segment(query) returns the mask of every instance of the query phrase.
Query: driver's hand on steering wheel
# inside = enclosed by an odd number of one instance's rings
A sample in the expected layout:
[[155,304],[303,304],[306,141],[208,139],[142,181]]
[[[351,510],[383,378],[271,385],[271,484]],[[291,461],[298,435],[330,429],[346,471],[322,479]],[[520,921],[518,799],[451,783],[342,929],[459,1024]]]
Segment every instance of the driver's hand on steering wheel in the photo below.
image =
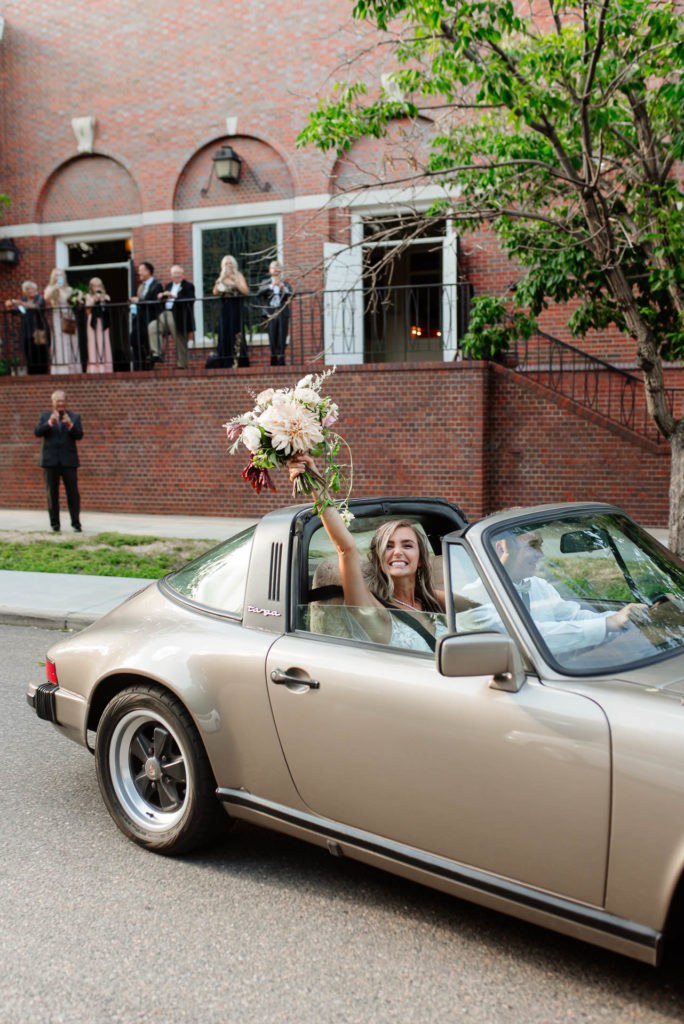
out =
[[606,627],[607,631],[621,631],[627,627],[632,618],[632,613],[636,612],[633,619],[636,622],[642,621],[644,617],[642,613],[647,611],[648,606],[643,603],[629,603],[619,610],[606,618]]

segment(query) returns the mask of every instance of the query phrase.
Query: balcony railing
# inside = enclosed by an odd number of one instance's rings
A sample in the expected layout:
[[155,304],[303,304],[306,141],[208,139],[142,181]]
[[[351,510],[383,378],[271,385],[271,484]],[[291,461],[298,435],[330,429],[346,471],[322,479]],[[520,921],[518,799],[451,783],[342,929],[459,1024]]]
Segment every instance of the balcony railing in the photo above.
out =
[[[303,292],[292,296],[286,362],[297,365],[322,354],[326,363],[392,362],[433,359],[454,359],[468,323],[471,290],[469,285],[430,284],[366,289],[360,287],[343,292]],[[133,318],[129,303],[109,303],[101,307],[69,307],[23,312],[3,310],[0,317],[0,365],[5,371],[20,374],[136,371],[151,368],[147,324],[158,316],[158,304],[139,304],[138,316]],[[190,342],[191,366],[228,365],[228,357],[217,360],[221,335],[221,297],[197,298],[192,308],[197,327]],[[269,363],[268,313],[253,297],[241,300],[244,339],[250,362]],[[173,341],[165,338],[165,362],[172,367],[176,366]],[[47,345],[35,334],[47,325]],[[239,337],[233,346],[236,360],[241,349]]]

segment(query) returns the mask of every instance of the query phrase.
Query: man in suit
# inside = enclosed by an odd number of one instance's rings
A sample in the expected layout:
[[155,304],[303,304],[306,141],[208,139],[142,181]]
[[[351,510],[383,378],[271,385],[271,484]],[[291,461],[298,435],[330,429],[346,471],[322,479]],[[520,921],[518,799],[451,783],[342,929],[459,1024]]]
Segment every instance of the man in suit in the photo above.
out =
[[159,362],[162,358],[162,343],[164,335],[170,334],[175,344],[177,367],[184,369],[188,367],[188,339],[195,329],[193,306],[195,298],[195,290],[192,283],[184,279],[184,271],[181,266],[175,265],[170,268],[171,280],[159,294],[159,299],[163,300],[163,307],[156,320],[149,324],[149,337],[152,359]]
[[77,532],[81,532],[80,513],[80,497],[77,484],[77,470],[79,459],[76,444],[83,436],[80,416],[66,408],[65,391],[57,390],[51,395],[52,409],[41,413],[34,434],[42,439],[40,464],[43,469],[51,527],[54,532],[60,532],[59,481],[63,480],[72,527]]
[[131,309],[132,320],[131,325],[131,351],[133,368],[137,370],[150,369],[154,360],[150,352],[148,328],[151,322],[156,319],[160,311],[159,296],[162,290],[162,284],[154,278],[154,267],[149,261],[143,261],[138,266],[138,275],[140,282],[136,295],[130,297],[129,302]]

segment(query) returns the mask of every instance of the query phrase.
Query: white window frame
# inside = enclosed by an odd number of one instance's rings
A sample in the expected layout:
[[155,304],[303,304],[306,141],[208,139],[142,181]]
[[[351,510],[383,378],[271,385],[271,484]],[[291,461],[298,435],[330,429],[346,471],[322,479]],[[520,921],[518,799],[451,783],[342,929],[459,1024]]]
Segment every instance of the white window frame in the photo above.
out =
[[[234,228],[274,224],[276,228],[276,259],[283,265],[282,214],[275,214],[268,216],[260,216],[192,222],[192,253],[194,273],[194,283],[197,299],[203,299],[202,231],[224,228]],[[195,348],[215,347],[215,341],[204,336],[203,301],[198,301],[195,317],[196,326],[195,340],[189,344]],[[254,335],[253,340],[260,344],[268,344],[268,335]]]

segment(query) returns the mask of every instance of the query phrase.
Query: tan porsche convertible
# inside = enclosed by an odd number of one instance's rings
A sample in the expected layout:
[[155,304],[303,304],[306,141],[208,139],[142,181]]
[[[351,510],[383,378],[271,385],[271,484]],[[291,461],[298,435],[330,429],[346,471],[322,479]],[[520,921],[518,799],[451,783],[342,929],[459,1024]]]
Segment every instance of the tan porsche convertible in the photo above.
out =
[[[31,685],[27,697],[35,712],[69,738],[93,749],[102,796],[117,826],[134,841],[158,853],[181,853],[209,840],[222,812],[325,846],[333,855],[354,857],[442,890],[648,962],[658,963],[666,934],[679,918],[684,871],[684,566],[617,508],[602,504],[566,504],[515,510],[468,524],[458,507],[438,499],[389,498],[354,501],[352,533],[363,557],[378,526],[401,517],[423,534],[446,605],[445,613],[352,607],[344,603],[336,554],[312,508],[298,506],[267,514],[259,524],[149,587],[79,634],[56,643],[48,653],[46,682]],[[397,617],[397,628],[375,629],[372,616]]]

